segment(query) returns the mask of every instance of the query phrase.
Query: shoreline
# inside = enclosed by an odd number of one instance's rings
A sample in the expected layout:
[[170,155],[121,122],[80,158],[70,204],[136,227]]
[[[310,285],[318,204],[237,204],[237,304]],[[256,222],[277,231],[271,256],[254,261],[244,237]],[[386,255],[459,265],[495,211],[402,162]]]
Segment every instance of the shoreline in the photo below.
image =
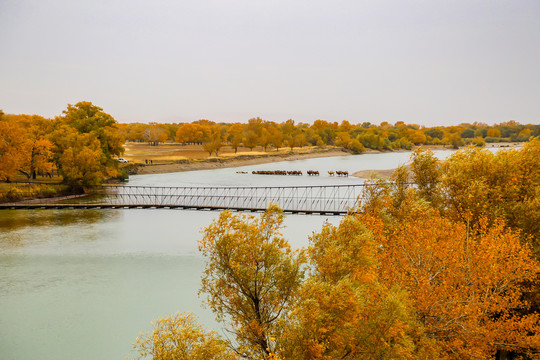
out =
[[[244,153],[240,155],[214,157],[203,159],[185,159],[168,161],[164,163],[148,164],[144,164],[136,162],[130,164],[126,167],[130,175],[137,175],[156,174],[180,172],[240,167],[250,165],[256,165],[277,162],[317,158],[324,157],[347,156],[354,155],[349,152],[333,147],[335,148],[320,148],[311,151],[294,153],[290,152],[255,154]],[[351,176],[366,178],[373,174],[384,178],[388,178],[395,168],[388,170],[365,170],[354,172]],[[391,152],[414,151],[415,147],[410,150],[401,149],[386,151],[367,149],[361,154],[375,154]],[[522,146],[522,144],[491,143],[484,148],[497,147],[511,147]],[[450,149],[445,146],[437,145],[419,146],[421,147],[432,150],[439,149]]]
[[[205,160],[186,160],[163,164],[139,165],[134,166],[133,171],[130,175],[142,175],[180,172],[240,167],[250,165],[255,165],[278,162],[326,157],[347,156],[352,155],[344,151],[332,149],[328,151],[320,151],[307,153],[255,155],[242,155],[230,158],[212,158]],[[380,153],[377,151],[372,151],[364,153]]]

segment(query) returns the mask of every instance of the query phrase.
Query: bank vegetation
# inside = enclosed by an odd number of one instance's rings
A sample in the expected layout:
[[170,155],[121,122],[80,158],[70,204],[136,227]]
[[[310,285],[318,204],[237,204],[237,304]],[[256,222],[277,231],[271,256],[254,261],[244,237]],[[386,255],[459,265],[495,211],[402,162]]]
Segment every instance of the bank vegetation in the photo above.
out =
[[192,314],[181,313],[156,320],[153,331],[140,335],[134,348],[142,358],[167,359],[491,359],[535,359],[540,357],[540,243],[540,140],[534,138],[521,149],[492,152],[472,147],[458,151],[444,161],[439,160],[429,151],[418,149],[413,153],[409,167],[398,168],[392,175],[391,182],[373,179],[367,183],[360,207],[350,211],[337,226],[326,224],[311,236],[306,249],[293,249],[281,234],[284,214],[277,206],[272,206],[259,217],[225,211],[204,230],[198,247],[206,260],[200,291],[206,304],[226,330],[227,337],[203,330]]

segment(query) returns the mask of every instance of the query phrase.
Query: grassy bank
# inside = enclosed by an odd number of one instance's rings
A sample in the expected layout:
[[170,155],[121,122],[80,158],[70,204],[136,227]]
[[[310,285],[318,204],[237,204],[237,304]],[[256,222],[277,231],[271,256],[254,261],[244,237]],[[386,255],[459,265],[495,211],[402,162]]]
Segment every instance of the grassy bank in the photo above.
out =
[[68,185],[56,183],[35,183],[12,182],[8,183],[0,183],[0,203],[5,203],[22,201],[32,199],[52,198],[61,196],[70,195],[77,193],[75,189]]

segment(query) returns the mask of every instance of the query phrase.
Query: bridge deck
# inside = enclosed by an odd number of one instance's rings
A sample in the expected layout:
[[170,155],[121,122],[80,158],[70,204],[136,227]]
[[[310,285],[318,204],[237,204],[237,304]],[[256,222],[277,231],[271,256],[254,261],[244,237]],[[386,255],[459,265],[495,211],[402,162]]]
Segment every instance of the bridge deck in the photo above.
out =
[[[233,207],[203,206],[192,206],[169,204],[81,204],[40,203],[12,203],[10,204],[0,204],[0,210],[40,209],[171,209],[190,210],[213,211],[220,211],[228,209],[233,211],[252,212],[261,212],[265,209],[256,209],[244,207]],[[343,215],[347,213],[347,211],[334,211],[312,210],[306,209],[308,210],[284,210],[285,213],[296,214],[309,214],[332,215]]]
[[278,204],[286,213],[303,214],[341,215],[358,206],[365,184],[343,184],[345,185],[291,186],[274,186],[257,187],[253,186],[219,187],[214,186],[202,187],[163,187],[141,186],[108,185],[85,188],[87,194],[53,199],[38,199],[5,204],[0,204],[0,210],[5,209],[173,209],[218,210],[229,209],[235,211],[246,211],[257,212],[264,211],[271,204]]

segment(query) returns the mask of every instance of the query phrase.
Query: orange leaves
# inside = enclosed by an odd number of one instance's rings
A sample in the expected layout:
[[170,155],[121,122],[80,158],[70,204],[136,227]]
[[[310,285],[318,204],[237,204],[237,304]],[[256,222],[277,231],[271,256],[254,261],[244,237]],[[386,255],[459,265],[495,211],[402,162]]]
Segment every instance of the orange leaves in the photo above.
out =
[[118,176],[118,164],[112,157],[122,154],[124,139],[116,125],[116,121],[98,107],[89,102],[80,102],[74,105],[68,105],[68,109],[63,112],[64,116],[51,120],[35,115],[4,115],[0,121],[0,179],[7,179],[14,176],[17,172],[26,175],[28,179],[34,179],[39,175],[52,175],[54,164],[67,183],[72,184],[96,184],[101,182],[106,176]]
[[43,174],[50,173],[53,167],[52,158],[52,144],[47,137],[49,134],[52,122],[39,116],[19,115],[11,115],[3,117],[5,121],[0,121],[0,179],[8,179],[19,173],[26,175],[28,179],[36,178],[37,174]]
[[209,130],[207,126],[196,124],[185,124],[178,128],[176,135],[176,141],[182,143],[202,143],[209,133]]
[[[507,229],[501,221],[492,222],[480,221],[478,226],[468,229],[465,224],[457,223],[440,215],[438,211],[425,207],[412,206],[410,199],[400,205],[408,209],[395,218],[389,217],[382,211],[365,215],[359,214],[358,218],[375,234],[375,241],[381,245],[381,250],[378,254],[379,264],[379,279],[388,286],[399,286],[409,292],[417,318],[422,322],[429,337],[433,338],[453,358],[489,357],[502,343],[513,344],[514,348],[540,347],[532,334],[540,332],[540,319],[537,314],[525,315],[516,313],[516,309],[525,309],[529,306],[523,299],[526,283],[535,280],[540,270],[539,264],[533,258],[530,248],[521,244],[518,234]],[[523,322],[529,327],[520,327]]]
[[311,241],[313,245],[309,248],[310,259],[316,271],[324,276],[326,281],[336,281],[346,276],[350,277],[352,281],[367,282],[371,282],[374,277],[375,260],[374,257],[375,246],[370,232],[360,223],[351,217],[345,217],[338,228],[325,224],[321,232],[312,236]]
[[312,268],[311,277],[303,284],[299,299],[291,316],[291,322],[285,334],[289,340],[286,344],[284,352],[287,358],[296,359],[401,359],[414,358],[415,352],[424,351],[434,354],[424,345],[431,342],[424,338],[421,329],[415,318],[407,295],[397,287],[389,287],[379,282],[377,271],[379,266],[376,259],[377,249],[372,233],[360,222],[352,216],[346,216],[338,227],[326,224],[320,233],[313,235],[309,251]]
[[[530,304],[525,300],[537,285],[540,268],[528,244],[537,246],[540,217],[537,197],[540,193],[539,140],[534,139],[522,149],[495,153],[472,148],[459,151],[440,164],[430,153],[416,151],[413,157],[412,167],[417,186],[407,189],[397,184],[393,186],[377,183],[367,186],[365,200],[358,218],[375,236],[375,243],[380,243],[378,277],[386,286],[399,286],[409,292],[418,319],[422,322],[429,337],[435,340],[451,358],[488,358],[498,349],[526,352],[539,348],[540,317],[530,309]],[[402,168],[395,176],[395,180],[407,178]]]
[[0,121],[0,180],[9,180],[15,176],[24,159],[24,129],[16,124],[6,121]]

